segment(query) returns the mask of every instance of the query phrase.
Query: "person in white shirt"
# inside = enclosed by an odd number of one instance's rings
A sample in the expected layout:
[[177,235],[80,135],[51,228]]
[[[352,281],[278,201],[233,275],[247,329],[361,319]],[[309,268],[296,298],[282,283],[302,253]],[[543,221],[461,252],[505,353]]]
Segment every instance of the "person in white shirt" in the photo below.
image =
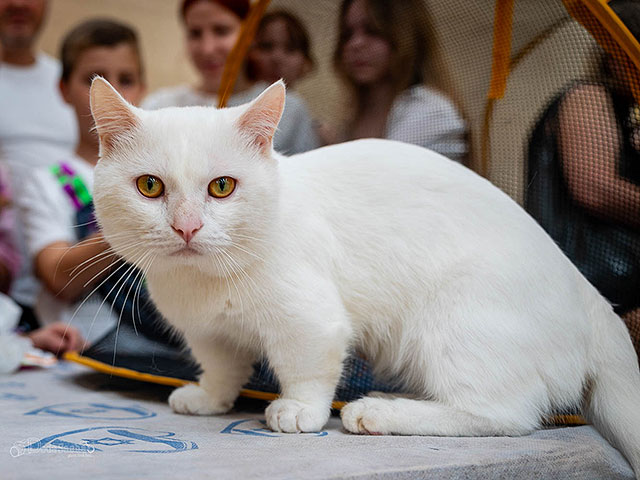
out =
[[[35,41],[43,23],[47,5],[46,0],[0,0],[0,39],[2,58],[0,65],[0,161],[9,169],[14,198],[20,198],[24,181],[36,169],[72,152],[77,140],[77,129],[75,117],[72,110],[62,99],[59,90],[60,66],[56,59],[35,50]],[[32,259],[26,251],[21,218],[17,217],[15,244],[19,246],[22,259],[21,269],[14,280],[10,294],[24,308],[23,320],[34,328],[38,325],[31,311],[40,287],[32,272]]]

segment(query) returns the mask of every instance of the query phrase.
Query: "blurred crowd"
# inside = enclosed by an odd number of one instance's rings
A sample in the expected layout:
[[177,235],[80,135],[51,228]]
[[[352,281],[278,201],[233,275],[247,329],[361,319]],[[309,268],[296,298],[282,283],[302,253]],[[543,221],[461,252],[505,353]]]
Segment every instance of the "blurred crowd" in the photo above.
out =
[[[129,103],[147,109],[181,106],[216,106],[226,62],[252,9],[249,0],[183,0],[177,13],[183,29],[186,53],[197,74],[197,82],[148,92],[136,27],[108,18],[90,18],[73,27],[64,37],[57,59],[35,49],[36,39],[46,20],[47,0],[0,0],[0,291],[20,306],[22,312],[18,330],[37,346],[57,353],[82,349],[105,335],[117,323],[120,313],[107,302],[105,287],[118,262],[96,227],[91,197],[94,167],[99,159],[99,146],[90,111],[89,88],[94,76],[103,76]],[[369,137],[385,138],[419,145],[436,151],[452,160],[464,163],[468,152],[466,123],[452,100],[431,82],[431,72],[426,62],[434,42],[423,0],[342,0],[339,11],[337,41],[332,55],[333,69],[350,94],[347,123],[340,130],[315,118],[296,85],[316,67],[311,39],[304,23],[291,12],[271,9],[263,18],[227,105],[240,105],[256,97],[272,82],[282,78],[288,86],[286,106],[273,146],[280,154],[293,155],[329,144]],[[638,328],[640,305],[640,251],[637,238],[640,221],[640,109],[630,91],[624,67],[607,57],[603,62],[609,82],[578,82],[564,90],[532,130],[527,208],[633,328]],[[618,13],[638,28],[638,7],[628,0],[613,0],[620,5]],[[593,254],[610,248],[607,259],[594,267]]]

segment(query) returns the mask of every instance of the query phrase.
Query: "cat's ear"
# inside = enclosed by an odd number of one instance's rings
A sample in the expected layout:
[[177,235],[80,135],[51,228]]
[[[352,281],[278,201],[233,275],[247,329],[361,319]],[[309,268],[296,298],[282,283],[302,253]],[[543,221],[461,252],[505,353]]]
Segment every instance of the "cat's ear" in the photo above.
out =
[[240,117],[237,122],[238,129],[249,138],[251,142],[259,148],[261,152],[268,156],[271,153],[272,141],[283,111],[285,103],[285,86],[283,81],[279,80],[266,89],[262,94],[249,104],[248,108]]
[[137,128],[139,121],[137,115],[133,112],[132,108],[110,84],[106,80],[101,77],[96,77],[92,82],[90,92],[90,100],[91,110],[100,140],[100,150],[101,156],[111,151],[114,147],[118,139],[126,138],[129,135]]

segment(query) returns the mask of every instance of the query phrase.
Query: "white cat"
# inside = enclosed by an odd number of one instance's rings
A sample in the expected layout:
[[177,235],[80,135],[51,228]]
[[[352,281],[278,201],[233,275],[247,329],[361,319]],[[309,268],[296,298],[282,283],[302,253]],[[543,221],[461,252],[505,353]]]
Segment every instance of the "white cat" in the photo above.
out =
[[[265,410],[269,428],[285,432],[319,431],[325,424],[347,350],[352,347],[365,354],[379,375],[399,379],[414,398],[367,397],[351,403],[341,411],[344,428],[355,433],[412,434],[457,436],[522,435],[533,431],[553,409],[583,405],[586,417],[624,452],[636,472],[640,472],[640,372],[628,331],[609,305],[566,258],[543,230],[510,198],[477,174],[429,150],[392,141],[365,140],[324,148],[289,158],[273,153],[271,144],[285,101],[284,84],[276,83],[249,105],[219,110],[205,107],[171,108],[150,112],[131,107],[103,79],[95,79],[91,92],[92,109],[101,142],[101,158],[95,171],[96,212],[106,238],[121,255],[144,270],[152,298],[166,319],[184,335],[203,370],[200,383],[175,390],[168,401],[176,412],[205,415],[229,411],[257,359],[265,355],[281,383],[282,395]],[[123,244],[121,232],[136,232],[142,244],[136,249]]]

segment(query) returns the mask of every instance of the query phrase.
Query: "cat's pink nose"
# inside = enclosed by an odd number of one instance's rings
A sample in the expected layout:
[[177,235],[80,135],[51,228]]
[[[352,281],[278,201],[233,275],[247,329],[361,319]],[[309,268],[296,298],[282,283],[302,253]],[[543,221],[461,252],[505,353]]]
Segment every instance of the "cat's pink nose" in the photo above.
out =
[[189,243],[196,233],[202,228],[203,224],[200,220],[186,219],[182,219],[172,224],[172,229],[177,233],[184,239],[186,243]]

